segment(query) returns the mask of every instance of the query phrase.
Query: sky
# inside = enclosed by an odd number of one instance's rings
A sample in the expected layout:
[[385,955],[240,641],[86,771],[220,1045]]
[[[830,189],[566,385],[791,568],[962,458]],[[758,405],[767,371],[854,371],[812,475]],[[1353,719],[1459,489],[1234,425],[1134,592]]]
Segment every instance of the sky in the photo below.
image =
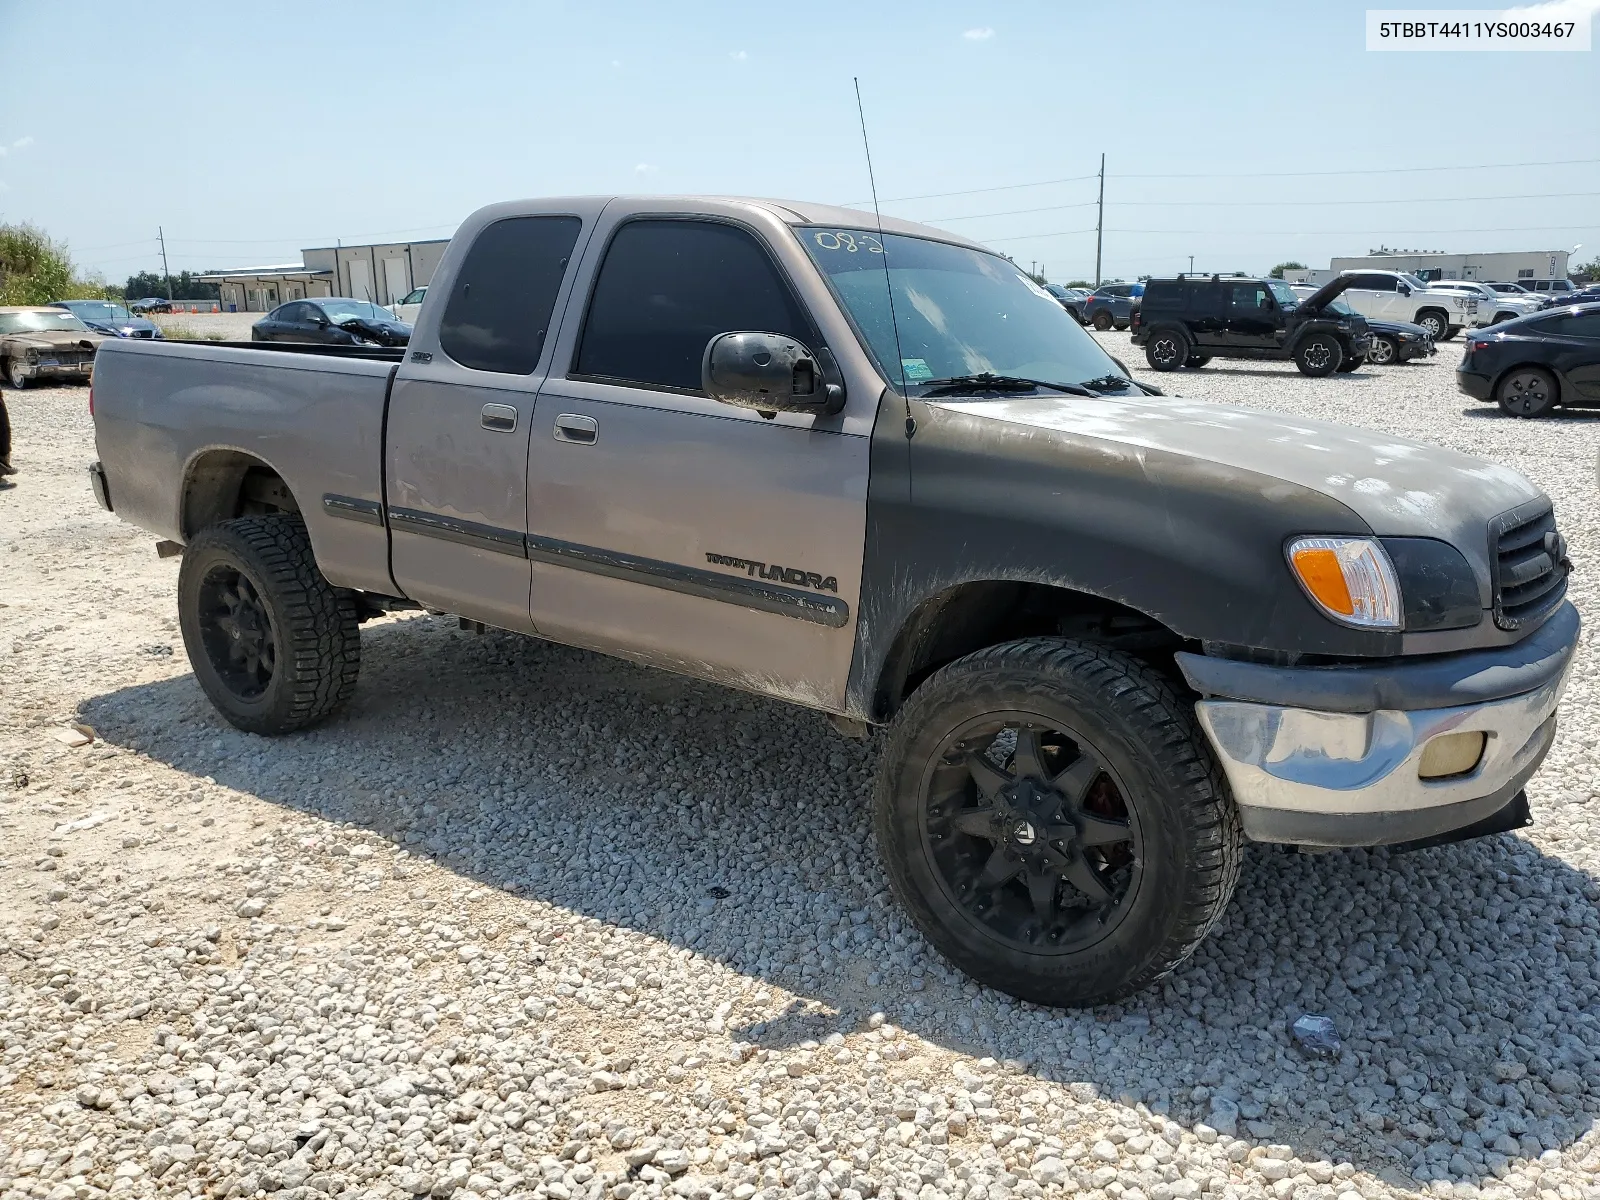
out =
[[[302,247],[447,236],[477,206],[514,197],[645,192],[756,195],[871,205],[853,78],[860,87],[883,212],[937,224],[991,245],[1059,281],[1094,276],[1097,173],[1105,154],[1104,279],[1195,269],[1260,272],[1285,259],[1316,266],[1379,246],[1475,252],[1582,248],[1575,261],[1600,255],[1600,48],[1584,53],[1376,53],[1365,50],[1365,5],[1183,2],[851,3],[478,3],[456,6],[347,0],[334,6],[107,5],[70,23],[71,52],[9,56],[0,101],[0,221],[32,221],[66,244],[80,267],[118,283],[139,269],[160,270],[159,226],[173,271],[298,262]],[[0,0],[0,45],[44,47],[63,33],[57,5]],[[1567,8],[1596,9],[1600,0],[1561,0]]]

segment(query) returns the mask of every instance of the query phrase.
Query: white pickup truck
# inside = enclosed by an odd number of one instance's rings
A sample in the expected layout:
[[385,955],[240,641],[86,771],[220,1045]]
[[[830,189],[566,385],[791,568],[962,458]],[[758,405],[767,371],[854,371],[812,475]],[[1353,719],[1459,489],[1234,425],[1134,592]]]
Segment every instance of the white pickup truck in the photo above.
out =
[[1503,293],[1487,283],[1470,280],[1439,280],[1431,284],[1432,290],[1445,290],[1457,292],[1464,296],[1476,298],[1479,304],[1475,326],[1486,327],[1539,311],[1543,305],[1539,297],[1525,293],[1520,295]]
[[1431,286],[1414,275],[1394,271],[1354,270],[1340,272],[1314,270],[1307,273],[1305,282],[1319,287],[1342,275],[1355,277],[1341,298],[1363,317],[1412,323],[1423,327],[1436,342],[1451,340],[1464,328],[1477,324],[1479,304],[1477,297]]

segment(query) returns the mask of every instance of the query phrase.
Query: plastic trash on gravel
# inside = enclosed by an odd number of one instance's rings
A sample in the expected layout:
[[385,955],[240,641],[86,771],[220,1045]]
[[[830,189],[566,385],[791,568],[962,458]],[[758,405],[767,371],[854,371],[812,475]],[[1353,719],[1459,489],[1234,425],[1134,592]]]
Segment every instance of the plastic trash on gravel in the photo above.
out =
[[1332,1019],[1323,1015],[1305,1014],[1296,1019],[1291,1028],[1293,1036],[1302,1049],[1311,1054],[1319,1056],[1336,1057],[1341,1049],[1341,1041]]

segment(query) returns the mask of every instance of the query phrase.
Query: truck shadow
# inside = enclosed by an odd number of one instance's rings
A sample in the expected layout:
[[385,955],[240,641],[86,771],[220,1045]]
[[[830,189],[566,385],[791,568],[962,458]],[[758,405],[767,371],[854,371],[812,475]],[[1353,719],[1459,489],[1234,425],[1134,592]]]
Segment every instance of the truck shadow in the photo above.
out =
[[[1094,1086],[1101,1095],[1154,1105],[1187,1127],[1238,1118],[1238,1136],[1289,1146],[1307,1162],[1330,1157],[1407,1185],[1414,1166],[1482,1182],[1499,1163],[1569,1146],[1589,1130],[1600,1095],[1597,879],[1511,835],[1403,856],[1361,852],[1311,856],[1252,848],[1229,913],[1194,957],[1163,986],[1105,1011],[1059,1013],[1016,1002],[957,975],[912,931],[887,893],[870,834],[869,795],[878,745],[847,742],[815,714],[591,654],[508,635],[464,636],[443,620],[420,618],[367,628],[363,682],[348,712],[321,729],[272,741],[239,734],[213,713],[189,675],[104,694],[80,706],[101,737],[291,810],[361,826],[479,883],[635,930],[785,987],[799,998],[782,1017],[728,1029],[730,1036],[779,1049],[861,1027],[874,1010],[925,1040],[1049,1082]],[[1345,1042],[1337,1061],[1309,1061],[1292,1045],[1287,1025],[1303,1011],[1333,1015]],[[582,758],[570,734],[604,751]],[[1564,802],[1543,788],[1534,807]]]

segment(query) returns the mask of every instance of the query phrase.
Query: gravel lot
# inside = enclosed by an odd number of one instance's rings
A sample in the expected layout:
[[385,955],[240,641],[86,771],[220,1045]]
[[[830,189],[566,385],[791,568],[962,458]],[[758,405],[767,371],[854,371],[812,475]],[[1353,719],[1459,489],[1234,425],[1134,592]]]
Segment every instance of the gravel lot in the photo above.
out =
[[[424,617],[366,625],[362,683],[350,710],[320,730],[270,742],[235,732],[213,713],[191,678],[173,616],[177,562],[94,505],[84,474],[93,434],[83,388],[9,392],[20,473],[0,505],[0,1195],[72,1200],[111,1195],[549,1197],[647,1196],[1110,1197],[1459,1195],[1600,1198],[1600,921],[1600,765],[1592,650],[1575,667],[1554,752],[1529,788],[1538,823],[1522,833],[1400,857],[1360,852],[1305,856],[1253,847],[1228,918],[1167,985],[1117,1009],[1065,1014],[1020,1004],[967,982],[935,957],[887,898],[865,807],[877,745],[844,741],[819,716],[591,655]],[[1514,423],[1454,392],[1458,342],[1427,363],[1308,381],[1284,364],[1220,364],[1160,380],[1170,390],[1346,421],[1445,443],[1519,468],[1551,492],[1579,567],[1572,596],[1594,622],[1597,419],[1583,414]],[[1310,1060],[1293,1046],[1287,1025],[1303,1011],[1332,1015],[1345,1041],[1335,1061]],[[70,749],[57,736],[77,722],[94,729],[93,743]],[[1125,334],[1105,334],[1108,348],[1142,368]]]

